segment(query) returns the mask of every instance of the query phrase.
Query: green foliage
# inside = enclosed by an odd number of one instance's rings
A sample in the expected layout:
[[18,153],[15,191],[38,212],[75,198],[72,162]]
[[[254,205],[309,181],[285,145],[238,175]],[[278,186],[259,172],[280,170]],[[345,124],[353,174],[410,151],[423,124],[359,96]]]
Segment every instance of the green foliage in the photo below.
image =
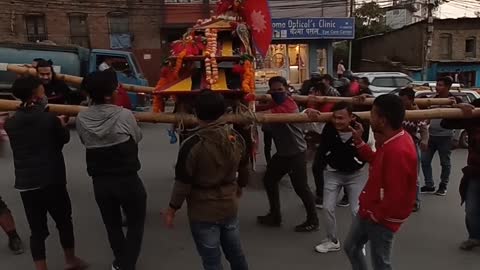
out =
[[385,10],[379,6],[376,2],[366,2],[359,8],[354,12],[356,23],[356,38],[359,38],[371,35],[382,33],[390,30],[390,28],[385,25]]

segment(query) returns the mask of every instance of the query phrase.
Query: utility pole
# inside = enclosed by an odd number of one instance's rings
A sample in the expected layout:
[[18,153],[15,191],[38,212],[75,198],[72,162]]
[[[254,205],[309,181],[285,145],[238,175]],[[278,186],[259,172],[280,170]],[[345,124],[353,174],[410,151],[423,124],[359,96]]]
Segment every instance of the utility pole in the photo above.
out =
[[433,10],[435,6],[434,1],[436,0],[426,0],[427,10],[428,10],[427,19],[426,43],[424,47],[424,58],[422,68],[422,79],[425,81],[429,80],[428,79],[428,70],[430,66],[431,55],[431,51],[433,39],[434,21],[433,14]]
[[[352,71],[352,48],[353,40],[350,40],[349,43],[349,47],[348,70]],[[355,1],[356,0],[350,0],[350,17],[354,17]]]

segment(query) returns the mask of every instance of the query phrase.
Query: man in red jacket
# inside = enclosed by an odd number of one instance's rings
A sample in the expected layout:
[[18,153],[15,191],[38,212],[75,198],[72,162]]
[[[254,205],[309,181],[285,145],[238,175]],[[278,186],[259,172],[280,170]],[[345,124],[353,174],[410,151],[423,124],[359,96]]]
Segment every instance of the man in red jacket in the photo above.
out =
[[358,122],[352,130],[354,142],[362,159],[370,163],[369,178],[365,187],[359,199],[359,210],[358,215],[354,220],[349,234],[345,243],[345,250],[354,270],[368,270],[364,250],[365,243],[370,242],[372,255],[372,265],[375,270],[388,270],[392,269],[390,258],[392,249],[394,235],[399,229],[401,225],[411,214],[415,202],[417,173],[417,156],[414,143],[410,135],[402,129],[402,124],[405,114],[405,109],[399,97],[394,95],[383,95],[375,99],[371,112],[371,126],[375,137],[377,150],[375,153],[362,139],[363,128]]

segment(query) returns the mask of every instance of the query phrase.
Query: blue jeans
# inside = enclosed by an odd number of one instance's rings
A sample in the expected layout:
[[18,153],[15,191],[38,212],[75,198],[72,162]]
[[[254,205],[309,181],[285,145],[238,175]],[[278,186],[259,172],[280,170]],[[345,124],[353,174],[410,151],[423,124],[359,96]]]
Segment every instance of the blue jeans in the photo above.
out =
[[229,262],[232,270],[248,270],[246,259],[241,247],[239,231],[239,222],[237,217],[220,222],[213,223],[199,222],[191,222],[190,225],[193,237],[197,247],[199,254],[202,258],[203,265],[205,270],[222,270],[223,268],[221,260],[222,256],[221,251],[222,248],[226,258]]
[[392,268],[390,259],[392,250],[394,233],[382,225],[374,223],[368,220],[364,220],[357,216],[353,221],[352,226],[345,242],[344,249],[350,261],[353,270],[368,270],[364,249],[367,242],[370,242],[370,247],[373,270],[391,270]]
[[425,181],[425,185],[431,187],[435,186],[433,179],[431,162],[434,156],[437,151],[438,151],[440,159],[441,168],[441,185],[446,187],[448,185],[451,169],[451,162],[450,158],[451,154],[451,146],[452,136],[430,136],[428,150],[422,153],[422,170],[424,175]]
[[466,195],[465,205],[466,211],[466,225],[469,236],[469,240],[470,239],[480,240],[480,179],[469,179]]

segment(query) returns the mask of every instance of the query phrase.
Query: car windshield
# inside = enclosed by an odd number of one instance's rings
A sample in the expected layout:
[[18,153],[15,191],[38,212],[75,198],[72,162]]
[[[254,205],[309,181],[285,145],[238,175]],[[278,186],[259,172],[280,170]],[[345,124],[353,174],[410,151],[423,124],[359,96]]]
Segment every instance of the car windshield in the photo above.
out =
[[392,77],[379,77],[381,78],[376,78],[372,81],[372,85],[378,87],[395,87],[394,81]]

